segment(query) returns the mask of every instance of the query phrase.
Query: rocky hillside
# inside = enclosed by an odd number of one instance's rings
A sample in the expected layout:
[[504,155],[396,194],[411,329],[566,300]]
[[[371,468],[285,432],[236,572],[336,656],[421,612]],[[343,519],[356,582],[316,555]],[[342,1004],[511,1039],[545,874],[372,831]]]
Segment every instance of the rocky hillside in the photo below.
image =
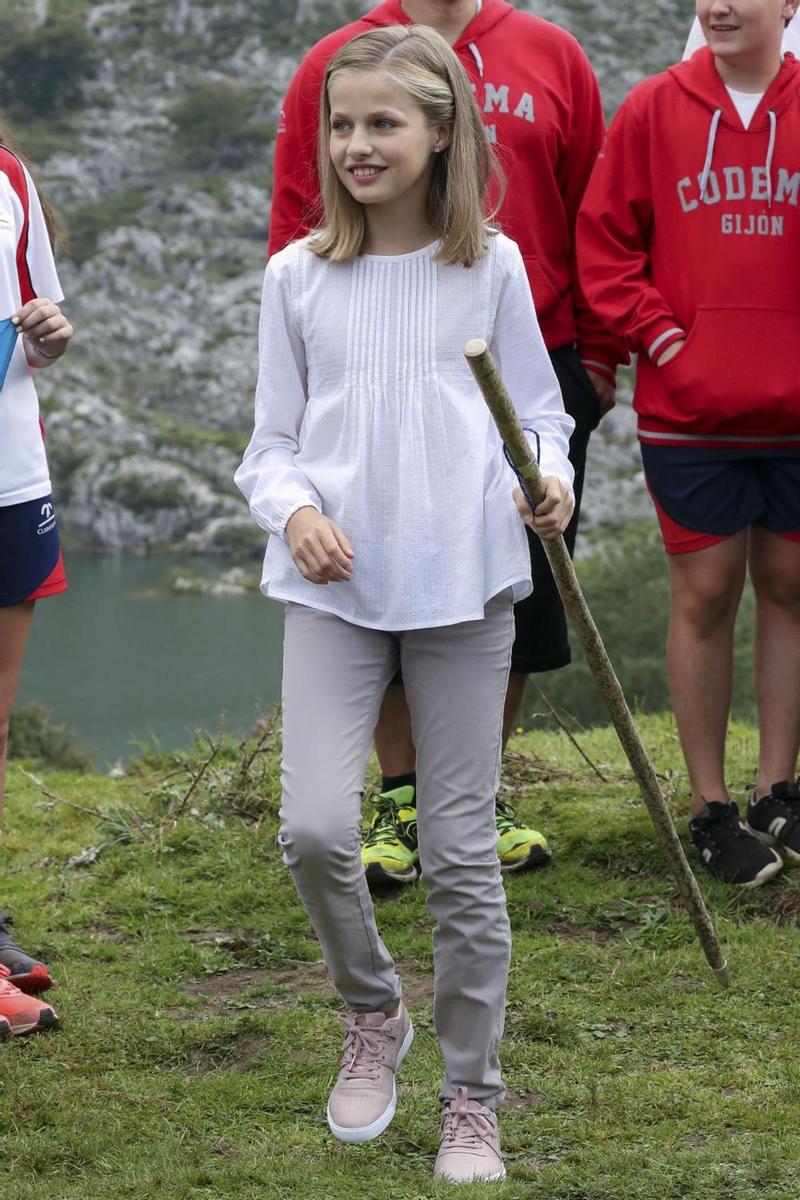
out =
[[[110,549],[182,545],[200,551],[238,553],[259,543],[230,480],[248,432],[255,375],[255,332],[269,208],[271,147],[281,97],[304,48],[366,6],[339,0],[0,0],[0,105],[23,150],[37,165],[70,240],[59,262],[78,338],[60,370],[39,375],[63,527],[80,544]],[[577,34],[598,70],[609,113],[635,81],[679,56],[689,24],[685,3],[662,0],[657,20],[636,0],[546,2],[527,6]],[[594,445],[589,519],[595,523],[630,515],[643,505],[628,404],[608,418]]]

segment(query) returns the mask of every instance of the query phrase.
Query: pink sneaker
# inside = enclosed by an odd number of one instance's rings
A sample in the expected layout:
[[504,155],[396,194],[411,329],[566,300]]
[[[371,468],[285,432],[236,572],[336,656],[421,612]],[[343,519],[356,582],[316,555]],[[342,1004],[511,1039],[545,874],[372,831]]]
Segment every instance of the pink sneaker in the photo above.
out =
[[52,1007],[44,1002],[27,995],[9,982],[9,969],[0,964],[0,1038],[55,1028],[58,1024],[58,1019]]
[[493,1182],[503,1180],[507,1174],[501,1157],[497,1117],[493,1111],[476,1101],[468,1099],[466,1089],[459,1086],[455,1098],[445,1105],[441,1119],[442,1136],[433,1176],[457,1183],[475,1181]]
[[382,1013],[348,1015],[341,1018],[345,1028],[345,1038],[339,1075],[329,1099],[327,1114],[328,1124],[335,1137],[344,1142],[359,1143],[374,1139],[389,1125],[395,1113],[397,1100],[395,1074],[413,1041],[413,1027],[405,1006],[401,1004],[398,1017],[389,1019]]

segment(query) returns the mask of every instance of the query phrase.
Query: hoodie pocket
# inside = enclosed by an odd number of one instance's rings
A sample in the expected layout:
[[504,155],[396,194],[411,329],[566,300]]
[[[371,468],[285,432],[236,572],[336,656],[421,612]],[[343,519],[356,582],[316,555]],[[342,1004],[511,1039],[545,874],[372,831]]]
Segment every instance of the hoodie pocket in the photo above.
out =
[[800,342],[800,312],[760,309],[704,308],[699,309],[682,351],[655,372],[668,396],[669,415],[678,428],[706,432],[769,436],[800,432],[800,375],[798,357]]

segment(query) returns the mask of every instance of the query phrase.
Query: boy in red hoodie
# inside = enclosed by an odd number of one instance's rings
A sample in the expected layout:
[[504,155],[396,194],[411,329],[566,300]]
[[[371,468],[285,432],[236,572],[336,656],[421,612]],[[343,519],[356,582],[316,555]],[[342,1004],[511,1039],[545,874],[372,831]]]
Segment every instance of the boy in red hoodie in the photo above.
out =
[[[692,836],[709,871],[727,883],[755,887],[781,869],[778,844],[789,858],[800,861],[800,788],[795,780],[800,742],[800,271],[800,63],[780,49],[785,25],[793,17],[798,0],[697,0],[697,13],[708,47],[634,89],[613,121],[578,220],[578,258],[585,295],[601,319],[639,354],[635,403],[646,480],[654,500],[669,560],[672,599],[667,654],[671,693],[692,790]],[[760,733],[759,771],[743,825],[725,786],[724,753],[731,694],[734,622],[748,568],[756,594],[755,681]]]
[[[432,25],[450,41],[468,73],[491,141],[495,144],[509,182],[499,219],[502,230],[519,244],[527,270],[544,339],[560,384],[566,409],[576,422],[569,453],[575,472],[575,512],[565,537],[571,551],[575,544],[588,438],[601,416],[614,405],[615,366],[622,356],[620,344],[610,337],[584,303],[577,287],[574,259],[574,229],[578,208],[603,138],[604,122],[598,84],[587,58],[571,34],[502,0],[387,0],[356,21],[326,37],[309,51],[291,82],[284,103],[276,144],[269,250],[273,254],[318,224],[320,207],[316,158],[320,92],[326,66],[338,47],[369,28],[412,23]],[[384,776],[375,819],[362,852],[370,882],[411,882],[417,877],[415,755],[403,689],[389,687],[376,733],[376,745]],[[564,613],[539,538],[529,536],[535,587],[532,595],[516,607],[516,633],[504,719],[504,740],[514,726],[528,673],[560,668],[571,661]],[[497,800],[498,852],[503,871],[518,871],[547,861],[550,853],[543,835],[520,824],[510,804]]]

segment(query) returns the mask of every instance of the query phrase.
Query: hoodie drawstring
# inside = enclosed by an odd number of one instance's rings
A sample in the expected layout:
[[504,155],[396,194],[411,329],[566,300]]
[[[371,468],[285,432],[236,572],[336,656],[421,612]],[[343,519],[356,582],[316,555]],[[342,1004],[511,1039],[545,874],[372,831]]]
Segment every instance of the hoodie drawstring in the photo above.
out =
[[480,77],[483,78],[484,68],[482,57],[475,43],[473,42],[468,43],[468,48],[472,55],[476,63]]
[[771,109],[768,112],[770,123],[770,134],[765,169],[767,181],[768,203],[768,207],[772,208],[772,199],[773,193],[771,176],[773,156],[776,138],[777,122],[775,111]]
[[[702,202],[706,202],[706,190],[711,172],[716,137],[720,120],[722,116],[722,109],[718,108],[714,112],[711,123],[708,138],[705,162],[699,179],[700,187],[700,198]],[[770,125],[770,132],[765,167],[768,207],[772,208],[773,191],[771,174],[777,131],[777,118],[774,110],[769,108],[768,113]]]
[[700,196],[701,202],[705,202],[705,195],[712,164],[714,148],[718,126],[722,116],[722,109],[718,108],[714,111],[711,123],[708,139],[706,156],[700,179]]

